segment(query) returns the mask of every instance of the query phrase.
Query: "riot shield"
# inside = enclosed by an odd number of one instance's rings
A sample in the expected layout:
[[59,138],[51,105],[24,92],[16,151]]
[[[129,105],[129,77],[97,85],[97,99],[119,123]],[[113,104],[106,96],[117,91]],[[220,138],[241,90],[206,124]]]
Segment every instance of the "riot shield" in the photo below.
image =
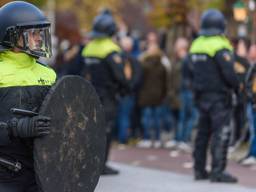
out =
[[66,76],[58,81],[50,90],[42,104],[39,114],[51,117],[51,123],[52,127],[50,135],[40,138],[35,139],[34,148],[34,157],[36,177],[41,191],[46,192],[93,192],[98,182],[104,160],[105,143],[104,116],[103,109],[95,90],[89,82],[77,76]]

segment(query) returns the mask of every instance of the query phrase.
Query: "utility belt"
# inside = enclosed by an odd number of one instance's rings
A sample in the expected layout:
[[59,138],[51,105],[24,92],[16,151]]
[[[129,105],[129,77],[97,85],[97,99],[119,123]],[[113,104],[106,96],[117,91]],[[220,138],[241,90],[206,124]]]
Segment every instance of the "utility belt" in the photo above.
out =
[[22,164],[18,161],[8,159],[0,157],[0,170],[10,170],[8,171],[16,172],[16,173],[21,171],[22,169]]
[[209,99],[207,98],[211,99],[213,98],[224,99],[228,98],[228,99],[232,98],[232,93],[234,92],[230,91],[219,91],[221,92],[213,91],[196,91],[195,94],[198,98],[203,99]]
[[212,92],[208,91],[210,92],[195,92],[195,102],[196,106],[200,106],[201,104],[199,103],[204,103],[210,106],[212,104],[218,102],[222,102],[226,107],[230,107],[234,106],[235,101],[231,91],[229,92]]

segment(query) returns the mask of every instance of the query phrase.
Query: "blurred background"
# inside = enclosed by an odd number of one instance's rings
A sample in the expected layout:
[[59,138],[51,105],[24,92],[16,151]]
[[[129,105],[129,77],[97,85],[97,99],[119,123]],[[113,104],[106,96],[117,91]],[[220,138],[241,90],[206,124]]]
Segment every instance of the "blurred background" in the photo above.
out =
[[[106,8],[111,11],[117,23],[118,29],[116,40],[124,52],[129,52],[139,62],[134,64],[135,68],[124,67],[124,73],[129,81],[133,76],[137,81],[132,94],[119,96],[118,112],[113,133],[114,143],[110,157],[111,161],[179,173],[192,175],[193,162],[192,155],[194,141],[198,120],[198,112],[193,103],[192,93],[187,88],[187,78],[183,70],[183,61],[188,52],[191,42],[198,36],[201,14],[206,10],[210,8],[218,9],[226,16],[227,28],[226,34],[234,47],[236,54],[241,56],[252,65],[256,65],[256,0],[251,0],[30,0],[30,2],[38,6],[45,11],[52,24],[53,57],[47,61],[55,70],[59,77],[64,75],[71,74],[81,75],[81,51],[90,39],[88,34],[92,29],[93,18]],[[250,102],[242,99],[240,104],[234,98],[234,106],[237,110],[232,113],[232,136],[229,146],[229,157],[231,161],[228,168],[232,170],[239,178],[239,182],[245,186],[255,188],[256,164],[256,157],[247,157],[251,140],[256,137],[253,120],[256,116],[256,108],[254,102],[254,118],[251,106],[241,117],[240,105],[245,106]],[[148,122],[153,119],[140,111],[146,106],[142,103],[149,98],[157,98],[148,105],[157,103],[158,111],[154,120],[159,123],[158,129],[151,132],[150,142],[144,141],[145,131],[142,127],[144,117],[149,119],[144,120]],[[149,54],[156,46],[159,50],[158,67],[147,68],[147,60],[140,57],[145,52]],[[103,180],[99,192],[112,191],[111,181],[116,186],[120,186],[121,179],[109,180]],[[190,180],[186,191],[205,191],[210,189],[208,185],[195,186]],[[144,79],[138,71],[142,69],[146,73],[158,73],[157,79],[151,80]],[[129,173],[129,169],[118,164],[113,164],[120,170],[122,179],[123,174]],[[223,188],[216,189],[216,191],[236,191],[232,188]],[[163,183],[168,176],[161,174],[157,176]],[[147,183],[157,183],[157,179],[148,179]],[[147,86],[153,90],[152,94],[146,91]],[[0,6],[10,1],[0,0]],[[140,178],[142,184],[144,176],[141,172]],[[153,187],[148,191],[159,191]],[[130,174],[125,177],[132,177],[137,175]],[[131,185],[137,182],[127,185],[128,190]],[[125,187],[121,187],[119,191],[123,191]],[[240,189],[246,192],[250,190]],[[176,182],[175,178],[169,177]]]
[[[126,1],[113,0],[30,0],[30,2],[38,6],[44,10],[53,23],[53,29],[60,45],[63,40],[67,40],[71,43],[78,43],[86,34],[90,30],[93,19],[103,8],[109,8],[113,13],[118,22],[119,28],[122,32],[130,33],[141,38],[145,38],[147,32],[154,30],[160,33],[161,37],[161,47],[165,49],[166,53],[171,55],[173,51],[171,46],[177,37],[184,36],[190,39],[194,37],[199,28],[200,15],[205,10],[209,8],[216,8],[222,11],[226,16],[228,23],[228,37],[234,37],[238,36],[247,37],[253,42],[255,41],[256,20],[255,7],[255,0],[124,0]],[[0,6],[11,1],[5,0],[0,0]]]

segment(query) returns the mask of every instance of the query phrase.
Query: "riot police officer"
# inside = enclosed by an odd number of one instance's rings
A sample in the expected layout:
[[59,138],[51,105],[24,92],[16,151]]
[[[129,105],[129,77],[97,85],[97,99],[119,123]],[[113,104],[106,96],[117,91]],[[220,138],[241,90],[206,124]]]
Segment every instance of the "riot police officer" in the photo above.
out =
[[18,108],[38,112],[41,104],[45,96],[51,85],[55,82],[56,76],[55,72],[46,66],[41,64],[36,60],[40,57],[50,57],[51,53],[50,24],[42,12],[36,7],[30,3],[19,1],[15,1],[5,5],[0,8],[0,41],[0,119],[0,191],[7,192],[34,192],[38,191],[35,178],[33,164],[33,138],[43,136],[49,134],[50,128],[50,118],[38,115],[31,117],[25,115],[15,114],[11,112],[11,108]]
[[84,57],[85,65],[84,76],[91,81],[95,88],[104,107],[105,112],[106,124],[106,128],[107,142],[105,164],[102,174],[117,174],[117,171],[107,166],[106,164],[109,152],[112,134],[112,129],[114,125],[115,121],[116,107],[117,106],[116,99],[118,94],[123,93],[129,90],[128,82],[125,77],[123,67],[124,67],[123,62],[121,55],[121,50],[119,46],[112,41],[112,37],[115,33],[117,29],[116,24],[112,15],[109,10],[103,10],[94,20],[93,25],[93,29],[90,35],[92,39],[85,47],[82,52],[82,56]]
[[[199,110],[200,116],[197,136],[196,138],[194,154],[194,171],[196,180],[205,179],[209,177],[211,182],[227,182],[232,183],[237,182],[236,178],[225,171],[227,158],[227,151],[230,134],[230,128],[229,126],[232,106],[231,103],[231,96],[233,91],[238,91],[239,87],[239,83],[234,70],[233,61],[232,47],[228,39],[224,36],[225,28],[225,19],[222,13],[217,10],[211,9],[203,13],[201,20],[201,25],[199,37],[193,41],[190,50],[193,89],[195,94],[195,101]],[[212,160],[211,167],[211,172],[209,175],[206,169],[207,151],[209,140],[210,144]]]

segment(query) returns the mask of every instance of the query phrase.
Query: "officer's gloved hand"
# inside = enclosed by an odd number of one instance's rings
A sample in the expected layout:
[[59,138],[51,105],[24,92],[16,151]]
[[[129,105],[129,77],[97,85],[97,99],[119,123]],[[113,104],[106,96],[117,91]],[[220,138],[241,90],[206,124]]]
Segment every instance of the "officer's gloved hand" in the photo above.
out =
[[37,137],[41,137],[49,134],[50,132],[50,117],[48,117],[39,115],[37,116],[29,117],[25,117],[20,119],[14,118],[9,121],[8,124],[9,131],[12,136],[17,137],[24,138]]

